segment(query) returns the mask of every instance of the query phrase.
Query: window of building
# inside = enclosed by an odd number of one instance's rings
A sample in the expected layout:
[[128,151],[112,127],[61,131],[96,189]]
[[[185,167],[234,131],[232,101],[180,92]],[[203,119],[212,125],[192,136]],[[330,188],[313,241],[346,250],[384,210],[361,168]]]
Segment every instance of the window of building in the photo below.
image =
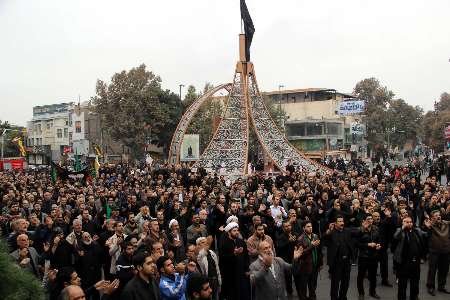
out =
[[65,123],[66,126],[70,125],[69,124],[69,120],[66,120]]
[[57,129],[57,138],[62,138],[62,129]]
[[38,134],[42,134],[42,131],[41,124],[36,124],[35,127],[35,132]]
[[306,134],[307,136],[322,135],[323,133],[323,124],[321,123],[307,123],[306,130]]
[[288,137],[289,136],[305,136],[305,131],[306,127],[305,123],[300,123],[302,124],[287,124]]
[[53,126],[53,121],[47,121],[46,124],[47,130],[51,129]]
[[342,125],[343,124],[337,123],[327,123],[327,134],[332,135],[341,135],[342,129],[341,131]]
[[81,121],[76,121],[75,124],[75,132],[77,133],[81,133]]
[[68,136],[68,128],[64,128],[64,138],[67,138]]

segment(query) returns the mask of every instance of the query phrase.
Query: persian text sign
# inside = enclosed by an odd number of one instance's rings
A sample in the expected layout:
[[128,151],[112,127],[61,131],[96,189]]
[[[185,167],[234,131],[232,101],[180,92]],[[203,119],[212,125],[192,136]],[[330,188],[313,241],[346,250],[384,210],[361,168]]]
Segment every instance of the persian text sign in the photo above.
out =
[[365,110],[365,104],[363,100],[354,100],[350,101],[344,101],[340,103],[338,109],[339,115],[347,115],[363,113]]
[[364,125],[356,122],[352,122],[351,124],[350,131],[351,134],[359,135],[363,135],[364,133]]

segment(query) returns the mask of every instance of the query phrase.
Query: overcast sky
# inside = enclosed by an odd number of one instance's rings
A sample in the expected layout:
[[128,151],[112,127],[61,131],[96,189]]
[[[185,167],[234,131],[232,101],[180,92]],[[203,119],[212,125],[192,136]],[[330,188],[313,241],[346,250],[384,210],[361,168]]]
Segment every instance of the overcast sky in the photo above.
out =
[[[162,77],[164,87],[178,93],[178,84],[192,84],[201,89],[207,81],[215,85],[231,81],[238,56],[238,35],[241,29],[240,23],[239,0],[129,0],[125,1],[101,0],[0,0],[0,119],[23,125],[32,118],[32,106],[74,101],[81,95],[81,101],[87,100],[95,94],[96,79],[108,81],[114,73],[145,63],[149,69]],[[314,87],[334,88],[341,92],[351,92],[358,80],[374,76],[401,98],[428,111],[443,91],[450,92],[450,0],[379,0],[375,1],[357,0],[246,0],[256,28],[252,46],[252,57],[261,91],[277,90],[280,83],[287,89]]]

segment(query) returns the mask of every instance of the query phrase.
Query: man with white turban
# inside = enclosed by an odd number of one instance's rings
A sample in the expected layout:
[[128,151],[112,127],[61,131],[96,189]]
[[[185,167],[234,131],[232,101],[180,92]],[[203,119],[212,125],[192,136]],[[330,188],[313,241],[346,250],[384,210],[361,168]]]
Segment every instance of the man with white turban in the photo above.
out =
[[244,299],[249,299],[249,282],[248,278],[245,274],[248,272],[249,262],[246,243],[240,238],[239,225],[237,222],[231,221],[224,229],[225,233],[219,247],[220,259],[219,257],[220,268],[222,276],[222,290],[224,298],[237,300]]

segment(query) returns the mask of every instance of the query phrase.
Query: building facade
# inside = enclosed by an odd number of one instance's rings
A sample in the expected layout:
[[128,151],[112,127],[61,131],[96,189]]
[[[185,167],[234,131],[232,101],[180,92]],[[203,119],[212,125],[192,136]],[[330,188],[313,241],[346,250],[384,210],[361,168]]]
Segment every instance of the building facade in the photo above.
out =
[[268,92],[264,93],[265,97],[268,97],[271,102],[280,107],[286,113],[286,117],[282,125],[288,139],[294,145],[301,151],[313,158],[321,158],[327,155],[332,155],[336,154],[345,155],[350,152],[353,156],[365,157],[364,139],[363,138],[364,133],[360,130],[362,126],[362,116],[358,115],[351,115],[343,116],[339,114],[339,104],[344,101],[355,100],[354,96],[350,94],[340,93],[333,89],[315,88],[306,89],[284,90]]
[[27,123],[27,135],[26,139],[27,153],[27,160],[30,165],[35,165],[48,164],[49,160],[56,161],[60,160],[63,153],[68,150],[70,143],[69,130],[70,126],[69,121],[69,111],[73,105],[73,101],[68,103],[64,103],[40,106],[33,107],[33,115],[32,120]]
[[69,142],[72,149],[72,154],[83,156],[95,156],[97,153],[96,148],[101,152],[101,161],[106,162],[121,162],[129,152],[128,148],[118,141],[114,141],[102,127],[100,115],[96,112],[94,106],[88,101],[76,104],[71,108],[69,116],[69,122],[70,126],[69,130],[70,140]]

